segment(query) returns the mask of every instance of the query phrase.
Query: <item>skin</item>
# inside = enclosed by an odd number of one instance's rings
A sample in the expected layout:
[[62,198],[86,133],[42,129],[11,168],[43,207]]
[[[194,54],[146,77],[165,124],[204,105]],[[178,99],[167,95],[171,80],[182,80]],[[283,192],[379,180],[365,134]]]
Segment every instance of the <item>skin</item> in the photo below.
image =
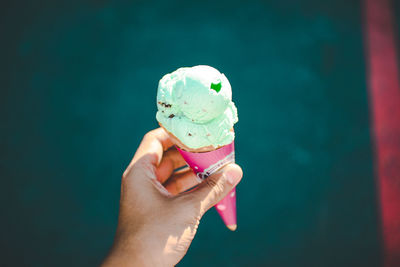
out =
[[173,145],[168,135],[161,127],[146,134],[143,139],[131,162],[124,173],[121,182],[121,192],[119,216],[117,229],[113,246],[109,254],[102,264],[103,267],[114,266],[174,266],[181,260],[186,253],[195,235],[203,214],[226,196],[240,181],[242,177],[242,170],[237,164],[230,164],[208,178],[194,189],[185,193],[181,193],[198,184],[196,177],[191,170],[188,169],[173,173],[174,169],[184,166],[185,162]]

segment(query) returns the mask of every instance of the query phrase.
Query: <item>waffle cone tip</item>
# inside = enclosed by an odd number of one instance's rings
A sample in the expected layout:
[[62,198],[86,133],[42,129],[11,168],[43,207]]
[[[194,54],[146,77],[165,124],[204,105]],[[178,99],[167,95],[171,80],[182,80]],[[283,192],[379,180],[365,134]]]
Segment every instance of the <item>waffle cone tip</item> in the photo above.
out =
[[234,224],[230,225],[226,225],[229,230],[234,231],[237,229],[237,224]]

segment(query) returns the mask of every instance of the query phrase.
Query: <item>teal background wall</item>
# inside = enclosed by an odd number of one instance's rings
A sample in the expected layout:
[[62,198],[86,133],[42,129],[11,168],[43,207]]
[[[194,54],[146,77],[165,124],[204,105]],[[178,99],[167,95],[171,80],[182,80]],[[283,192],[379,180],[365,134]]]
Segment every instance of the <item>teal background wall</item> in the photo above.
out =
[[332,1],[255,1],[25,1],[19,0],[1,4],[0,81],[0,167],[1,175],[0,198],[2,206],[0,225],[1,266],[94,266],[99,264],[111,246],[117,222],[120,178],[144,134],[157,126],[155,101],[157,84],[162,75],[179,67],[206,64],[216,67],[230,79],[240,120],[236,128],[237,161],[244,169],[244,178],[238,189],[238,230],[233,233],[226,230],[214,209],[204,216],[197,235],[188,253],[179,266],[379,266],[381,258],[379,223],[374,182],[364,59],[360,1]]

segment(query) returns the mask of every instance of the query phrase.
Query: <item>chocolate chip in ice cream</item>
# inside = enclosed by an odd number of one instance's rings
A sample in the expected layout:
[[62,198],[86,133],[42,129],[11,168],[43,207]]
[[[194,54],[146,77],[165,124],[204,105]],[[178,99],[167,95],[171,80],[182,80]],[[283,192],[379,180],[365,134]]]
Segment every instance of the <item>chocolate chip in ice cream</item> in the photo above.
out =
[[161,104],[159,105],[163,106],[167,108],[169,108],[173,105],[162,102],[159,101],[158,104]]

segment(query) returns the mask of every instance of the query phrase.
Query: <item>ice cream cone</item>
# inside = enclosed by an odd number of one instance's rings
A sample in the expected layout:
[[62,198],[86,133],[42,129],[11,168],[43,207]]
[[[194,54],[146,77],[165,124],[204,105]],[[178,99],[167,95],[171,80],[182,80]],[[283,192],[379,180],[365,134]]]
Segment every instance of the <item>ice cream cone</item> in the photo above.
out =
[[[166,130],[182,156],[198,178],[199,182],[205,179],[227,164],[235,161],[234,142],[235,135],[232,127],[238,120],[236,105],[232,101],[232,92],[230,83],[224,74],[209,66],[200,65],[189,68],[185,67],[163,76],[159,83],[157,91],[157,110],[156,118],[160,125]],[[234,188],[223,200],[216,205],[217,210],[224,222],[230,230],[236,230],[236,192]]]
[[[204,180],[227,164],[235,162],[235,158],[234,141],[230,144],[222,147],[211,151],[205,152],[192,152],[186,151],[182,149],[177,146],[178,150],[187,163],[197,176],[200,180]],[[236,230],[237,225],[236,216],[236,191],[234,188],[228,195],[215,206],[220,216],[228,228],[233,231]]]
[[[214,149],[210,148],[190,149],[186,147],[171,133],[169,133],[178,150],[186,162],[196,175],[200,181],[204,180],[227,164],[235,162],[235,158],[234,141],[230,144]],[[236,210],[236,191],[235,187],[225,198],[218,203],[215,207],[228,229],[235,231],[237,227]]]

